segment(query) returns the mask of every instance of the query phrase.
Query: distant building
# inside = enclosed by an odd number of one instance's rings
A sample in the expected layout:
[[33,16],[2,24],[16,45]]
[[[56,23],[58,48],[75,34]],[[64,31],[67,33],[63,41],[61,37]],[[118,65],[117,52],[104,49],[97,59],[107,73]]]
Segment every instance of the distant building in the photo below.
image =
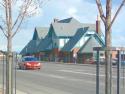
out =
[[0,53],[0,61],[3,61],[1,60],[6,59],[5,54],[1,52]]
[[[50,27],[40,27],[35,28],[34,32],[33,37],[29,43],[24,47],[20,53],[20,54],[25,55],[34,55],[40,59],[43,60],[51,61],[66,62],[74,62],[74,58],[76,58],[76,62],[79,63],[91,63],[93,58],[95,54],[94,55],[93,47],[104,47],[104,42],[101,36],[100,32],[96,32],[96,24],[84,24],[77,21],[76,19],[72,18],[68,18],[62,20],[54,19],[54,22],[51,23]],[[90,60],[91,58],[91,62],[87,62],[88,58]]]

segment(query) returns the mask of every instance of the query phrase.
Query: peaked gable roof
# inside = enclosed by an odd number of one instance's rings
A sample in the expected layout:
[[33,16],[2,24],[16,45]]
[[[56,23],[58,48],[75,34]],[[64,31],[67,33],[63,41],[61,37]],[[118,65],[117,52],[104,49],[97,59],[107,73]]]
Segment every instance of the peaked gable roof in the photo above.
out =
[[82,28],[80,29],[76,32],[76,33],[66,44],[61,50],[64,51],[72,51],[72,50],[77,43],[86,32],[87,32],[88,28],[83,28],[85,29]]
[[37,51],[37,47],[40,41],[41,40],[30,40],[30,41],[23,49],[23,50],[19,53],[23,55],[35,53]]
[[93,47],[103,47],[105,45],[103,45],[98,41],[94,35],[92,35],[85,43],[80,49],[78,52],[79,53],[92,53],[93,51]]
[[[54,24],[53,22],[49,28],[45,27],[36,27],[34,33],[32,40],[27,44],[21,52],[22,53],[32,53],[36,51],[36,50],[39,51],[44,51],[52,48],[53,44],[52,43],[52,37],[54,36],[51,36],[54,33],[56,37],[70,37],[71,39],[64,47],[62,50],[68,50],[66,51],[72,50],[72,49],[82,36],[85,32],[89,30],[96,31],[96,25],[94,24],[85,24],[81,23],[75,19],[71,17],[72,18],[69,18],[61,20],[55,21]],[[88,29],[85,30],[85,28],[86,28]],[[49,35],[50,33],[50,36],[47,36]],[[28,52],[27,50],[28,48]],[[83,29],[84,28],[84,31]]]
[[79,23],[77,20],[72,17],[69,18],[57,21],[59,23]]
[[96,31],[96,25],[94,24],[86,23],[82,23],[82,26],[85,27],[89,27],[88,30],[91,31]]
[[58,36],[69,36],[69,37],[73,36],[76,32],[79,27],[80,29],[80,26],[73,24],[73,25],[65,23],[54,23],[52,24],[55,34]]
[[52,49],[52,39],[48,37],[44,38],[46,39],[42,39],[37,47],[37,52],[50,50]]
[[35,40],[40,39],[44,39],[47,34],[48,34],[49,28],[47,27],[36,27],[34,33],[33,38],[31,39]]
[[69,19],[65,19],[63,20],[57,21],[51,24],[53,25],[51,25],[53,28],[55,33],[58,37],[62,36],[71,37],[75,35],[78,30],[78,29],[88,27],[88,30],[96,31],[96,25],[94,24],[84,24],[77,21],[76,19],[72,18],[67,18]]
[[37,47],[40,42],[40,40],[45,38],[47,36],[49,29],[50,28],[44,27],[36,27],[34,31],[33,37],[31,41],[30,39],[30,42],[24,47],[20,53],[21,55],[22,53],[22,55],[35,53],[37,51]]

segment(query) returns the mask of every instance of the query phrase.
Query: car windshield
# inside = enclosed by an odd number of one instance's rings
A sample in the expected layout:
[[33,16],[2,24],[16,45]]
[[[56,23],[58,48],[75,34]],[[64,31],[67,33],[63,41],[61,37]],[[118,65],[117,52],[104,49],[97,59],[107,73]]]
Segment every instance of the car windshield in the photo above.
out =
[[22,61],[38,61],[37,58],[33,57],[27,57],[22,59],[24,60]]

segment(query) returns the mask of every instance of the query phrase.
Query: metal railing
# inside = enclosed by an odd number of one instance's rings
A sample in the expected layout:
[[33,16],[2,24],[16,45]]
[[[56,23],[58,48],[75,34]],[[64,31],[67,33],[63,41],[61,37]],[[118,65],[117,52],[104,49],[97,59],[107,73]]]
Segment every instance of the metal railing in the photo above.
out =
[[[6,63],[7,59],[7,55],[6,52],[2,51],[0,51],[1,55],[0,54],[1,57],[0,58],[2,65],[2,94],[6,94],[6,82],[7,84],[6,77],[7,77],[6,74],[7,76],[6,71],[6,65],[7,61]],[[16,94],[16,87],[17,89],[16,84],[16,75],[17,65],[17,61],[18,57],[17,59],[17,53],[13,53],[12,56],[13,57],[12,62],[12,75],[11,75],[13,79],[12,80],[12,90],[13,94]],[[13,92],[13,90],[14,90],[14,91]]]
[[[117,77],[116,80],[117,78],[116,83],[116,92],[117,90],[116,94],[125,94],[125,48],[121,47],[117,48],[119,47],[113,47],[109,50],[112,52],[112,51],[116,51],[117,53],[117,57],[116,55],[117,58],[116,67],[115,67],[117,71],[117,75],[115,76]],[[100,51],[104,51],[107,49],[99,47],[94,47],[93,50],[97,52],[96,55],[97,56],[96,61],[96,94],[100,94],[100,90],[99,92],[100,88],[100,65],[99,67],[100,63],[100,58],[99,60],[100,56]],[[111,91],[113,91],[112,88],[112,74],[111,72],[110,79],[111,85],[109,89],[111,89]],[[110,55],[111,58],[110,61],[112,65],[112,55]],[[112,69],[114,67],[111,67],[111,71]],[[110,93],[112,94],[112,92]]]

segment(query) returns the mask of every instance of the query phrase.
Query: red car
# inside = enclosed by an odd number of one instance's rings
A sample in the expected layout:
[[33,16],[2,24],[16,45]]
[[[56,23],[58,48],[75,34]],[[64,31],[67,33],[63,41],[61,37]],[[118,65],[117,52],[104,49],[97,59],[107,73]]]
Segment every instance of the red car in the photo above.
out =
[[41,64],[37,59],[37,58],[30,56],[25,56],[27,57],[23,57],[21,61],[18,65],[19,65],[19,69],[24,69],[22,70],[31,69],[40,69],[41,68]]

